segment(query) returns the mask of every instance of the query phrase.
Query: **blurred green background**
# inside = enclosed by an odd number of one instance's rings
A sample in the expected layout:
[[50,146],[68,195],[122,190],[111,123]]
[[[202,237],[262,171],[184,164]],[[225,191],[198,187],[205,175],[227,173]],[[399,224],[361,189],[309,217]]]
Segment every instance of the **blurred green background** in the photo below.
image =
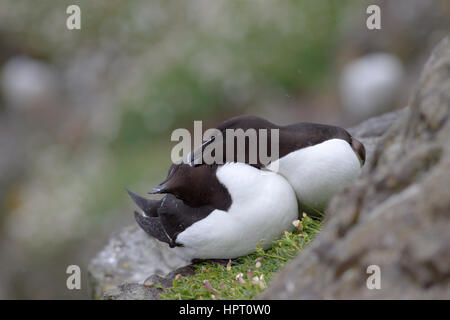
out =
[[[407,105],[407,98],[430,48],[449,32],[450,8],[448,1],[401,0],[397,1],[351,1],[265,0],[225,1],[192,0],[188,1],[140,0],[50,1],[0,0],[0,267],[0,299],[88,298],[87,263],[106,243],[109,236],[124,226],[135,223],[133,216],[134,205],[127,197],[124,186],[143,194],[165,177],[170,161],[170,132],[181,127],[193,130],[193,120],[203,120],[203,128],[212,127],[229,117],[241,114],[257,114],[279,124],[308,121],[350,126],[372,115]],[[342,98],[342,75],[350,62],[375,52],[384,52],[396,58],[402,71],[395,90],[381,110],[374,108],[362,117],[355,117]],[[382,8],[382,30],[367,30],[366,7],[374,2]],[[82,291],[66,289],[66,266],[78,264],[82,270]],[[66,7],[75,3],[81,7],[81,30],[67,30]]]

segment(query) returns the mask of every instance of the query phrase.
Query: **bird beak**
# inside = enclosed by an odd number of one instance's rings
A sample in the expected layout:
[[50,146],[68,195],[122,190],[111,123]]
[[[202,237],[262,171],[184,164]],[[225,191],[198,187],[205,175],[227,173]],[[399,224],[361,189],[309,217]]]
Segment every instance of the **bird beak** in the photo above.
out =
[[134,193],[127,188],[126,189],[126,190],[132,199],[139,208],[144,211],[145,214],[149,216],[157,216],[157,211],[155,211],[159,208],[160,202],[161,201],[156,200],[152,200],[144,198]]
[[190,153],[189,154],[187,160],[188,158],[187,164],[192,167],[195,167],[195,150]]
[[201,164],[202,158],[203,148],[202,146],[198,148],[189,153],[188,158],[187,164],[192,167],[195,167]]
[[149,191],[148,194],[161,194],[169,192],[167,190],[167,188],[166,183],[161,183],[161,184]]
[[217,139],[216,138],[215,136],[211,136],[210,138],[199,147],[196,149],[190,152],[188,156],[188,162],[189,166],[194,167],[201,165],[203,160],[203,153],[206,147]]

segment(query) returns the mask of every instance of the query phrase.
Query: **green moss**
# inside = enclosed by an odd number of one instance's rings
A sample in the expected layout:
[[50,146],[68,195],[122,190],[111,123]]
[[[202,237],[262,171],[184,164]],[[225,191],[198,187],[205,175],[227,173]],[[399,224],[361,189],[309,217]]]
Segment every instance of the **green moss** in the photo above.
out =
[[160,295],[161,299],[237,299],[251,299],[256,297],[259,293],[265,289],[275,273],[281,268],[301,250],[310,243],[321,227],[321,221],[312,218],[305,215],[301,219],[299,227],[292,232],[286,232],[278,239],[273,242],[273,246],[269,249],[264,251],[258,245],[255,253],[239,258],[236,265],[221,266],[221,265],[206,262],[196,265],[195,275],[188,277],[182,277],[174,280],[173,287],[164,290]]

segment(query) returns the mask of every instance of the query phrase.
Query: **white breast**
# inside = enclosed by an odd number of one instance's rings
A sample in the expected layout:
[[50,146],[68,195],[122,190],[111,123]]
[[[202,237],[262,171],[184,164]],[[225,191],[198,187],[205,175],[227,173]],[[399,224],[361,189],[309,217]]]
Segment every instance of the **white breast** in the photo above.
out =
[[360,175],[361,171],[360,161],[351,147],[346,141],[339,139],[331,139],[319,144],[292,152],[273,163],[268,166],[268,169],[277,172],[285,177],[293,187],[298,198],[301,203],[318,210],[322,211],[325,207],[331,197],[342,187],[348,185]]
[[227,163],[218,169],[216,174],[219,180],[228,190],[232,199],[232,204],[227,211],[215,210],[206,218],[197,222],[178,235],[177,242],[183,244],[186,249],[191,251],[193,258],[233,258],[248,254],[254,251],[256,246],[260,240],[264,238],[263,247],[269,246],[272,241],[286,230],[292,230],[292,223],[298,216],[297,200],[294,191],[284,177],[269,171],[262,171],[242,163]]

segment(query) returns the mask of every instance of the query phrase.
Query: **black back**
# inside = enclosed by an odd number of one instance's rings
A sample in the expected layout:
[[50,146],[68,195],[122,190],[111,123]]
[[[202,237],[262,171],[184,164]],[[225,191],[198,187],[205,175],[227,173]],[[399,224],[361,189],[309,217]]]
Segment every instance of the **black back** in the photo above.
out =
[[[263,167],[276,160],[290,153],[299,149],[315,145],[334,138],[345,140],[350,144],[352,143],[352,137],[345,129],[335,126],[320,124],[303,122],[285,126],[279,126],[259,117],[248,115],[244,115],[227,120],[220,124],[217,128],[222,133],[223,139],[218,142],[222,144],[223,153],[222,157],[218,156],[216,162],[223,163],[230,159],[234,161],[242,161],[237,158],[238,138],[234,137],[234,149],[232,155],[227,154],[227,142],[225,137],[227,129],[241,129],[245,132],[249,129],[256,129],[257,133],[256,136],[257,150],[256,163],[250,163],[250,138],[246,137],[244,148],[245,157],[244,162],[259,168]],[[277,158],[272,154],[271,145],[271,129],[279,129],[279,157]],[[260,129],[267,129],[267,138],[266,142],[268,159],[262,159],[260,156],[260,140],[264,138],[260,134]],[[203,152],[206,147],[207,143],[217,143],[215,141],[208,142],[201,146]],[[202,152],[194,151],[192,154],[202,154]],[[191,165],[194,165],[194,159],[191,159]],[[203,158],[201,163],[205,163]]]
[[192,207],[210,206],[222,210],[227,210],[231,204],[231,198],[226,187],[221,184],[216,175],[218,165],[209,165],[192,167],[183,163],[181,164],[172,164],[169,170],[169,173],[165,181],[164,181],[149,193],[169,193],[186,202],[186,204]]

